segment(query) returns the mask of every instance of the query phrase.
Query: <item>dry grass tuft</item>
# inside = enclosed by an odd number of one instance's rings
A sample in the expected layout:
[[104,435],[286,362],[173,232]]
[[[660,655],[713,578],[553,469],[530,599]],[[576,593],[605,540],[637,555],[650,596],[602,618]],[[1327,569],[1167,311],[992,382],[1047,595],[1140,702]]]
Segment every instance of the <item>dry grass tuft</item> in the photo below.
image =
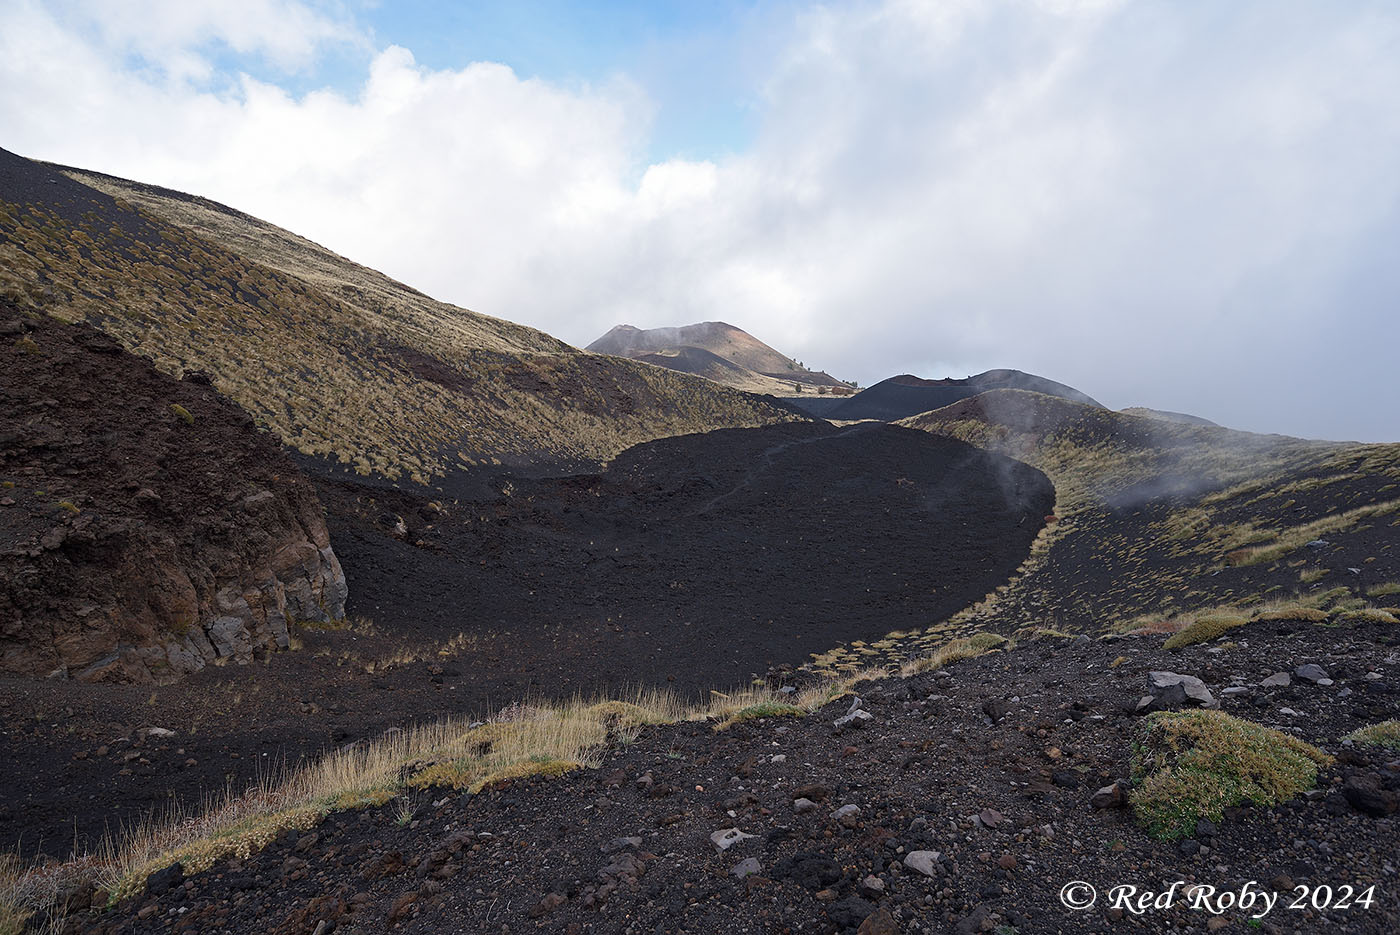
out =
[[953,639],[937,648],[929,655],[912,661],[904,667],[903,674],[910,675],[932,670],[938,670],[958,661],[977,657],[1002,647],[1010,645],[1008,640],[999,634],[983,631],[968,636]]
[[723,731],[736,724],[745,721],[773,717],[779,717],[802,716],[809,712],[805,709],[796,705],[777,702],[764,702],[743,708],[728,717],[715,726],[715,731]]
[[1375,608],[1366,607],[1362,608],[1344,610],[1337,616],[1340,621],[1351,623],[1374,623],[1391,624],[1400,623],[1395,615],[1386,610]]
[[33,914],[33,910],[27,907],[23,884],[24,876],[16,860],[10,855],[2,855],[0,859],[0,935],[21,935],[28,919]]
[[1317,608],[1297,603],[1288,603],[1262,610],[1257,613],[1254,619],[1261,622],[1286,621],[1321,623],[1329,620],[1329,614]]
[[1227,556],[1227,563],[1237,566],[1261,564],[1277,560],[1312,541],[1328,534],[1352,528],[1364,519],[1388,514],[1400,510],[1400,498],[1359,507],[1299,526],[1271,532],[1273,541],[1269,544],[1235,550]]
[[1072,640],[1077,638],[1078,634],[1071,633],[1051,628],[1035,628],[1030,631],[1029,636],[1032,639],[1055,639]]
[[1163,644],[1163,648],[1171,650],[1215,639],[1229,630],[1245,625],[1247,621],[1244,617],[1229,615],[1207,615],[1198,617],[1190,624],[1167,639]]
[[[1339,588],[1321,594],[1302,598],[1272,600],[1261,603],[1257,597],[1241,599],[1233,604],[1223,604],[1169,616],[1145,615],[1115,625],[1111,631],[1139,636],[1170,634],[1163,648],[1174,649],[1214,639],[1231,629],[1253,622],[1288,621],[1324,623],[1340,611],[1337,601],[1352,599],[1349,589]],[[1331,610],[1320,609],[1330,604]]]

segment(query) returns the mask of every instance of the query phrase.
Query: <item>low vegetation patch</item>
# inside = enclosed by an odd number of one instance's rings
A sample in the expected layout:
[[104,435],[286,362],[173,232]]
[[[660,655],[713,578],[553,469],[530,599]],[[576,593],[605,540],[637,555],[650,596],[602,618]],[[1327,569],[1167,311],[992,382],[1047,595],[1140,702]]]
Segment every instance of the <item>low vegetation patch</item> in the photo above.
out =
[[1351,623],[1385,623],[1389,624],[1400,623],[1399,619],[1387,610],[1375,608],[1364,607],[1342,611],[1338,616],[1339,621]]
[[1006,638],[998,634],[983,631],[968,636],[953,639],[934,650],[930,655],[913,661],[905,667],[905,674],[916,674],[922,672],[941,669],[955,662],[980,656],[1009,644]]
[[1292,604],[1267,609],[1260,612],[1254,619],[1262,622],[1279,621],[1291,621],[1321,623],[1329,620],[1329,615],[1320,609],[1299,604]]
[[1331,762],[1331,756],[1285,733],[1216,711],[1198,710],[1151,713],[1140,723],[1132,746],[1132,773],[1136,786],[1129,797],[1137,820],[1152,837],[1171,841],[1193,834],[1198,819],[1221,820],[1225,808],[1248,802],[1271,807],[1315,786],[1318,767]]
[[1077,634],[1067,632],[1051,628],[1035,628],[1030,635],[1032,639],[1061,639],[1072,640],[1076,638]]
[[796,705],[776,702],[764,702],[743,708],[716,725],[715,730],[721,731],[743,721],[772,717],[801,716],[807,714],[806,710]]
[[1361,728],[1347,735],[1345,739],[1360,744],[1378,746],[1394,751],[1400,751],[1400,720],[1388,720]]
[[1162,646],[1167,649],[1175,649],[1216,639],[1227,631],[1244,625],[1248,622],[1245,617],[1226,615],[1209,615],[1199,617],[1187,626],[1167,639]]

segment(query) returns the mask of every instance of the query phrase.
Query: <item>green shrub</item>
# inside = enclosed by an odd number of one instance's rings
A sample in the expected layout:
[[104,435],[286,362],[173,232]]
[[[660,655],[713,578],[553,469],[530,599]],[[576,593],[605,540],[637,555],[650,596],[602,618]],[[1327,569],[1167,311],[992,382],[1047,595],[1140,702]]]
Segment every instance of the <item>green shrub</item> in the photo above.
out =
[[1355,743],[1378,746],[1394,751],[1400,751],[1400,720],[1389,720],[1361,728],[1347,735],[1345,739],[1351,740]]
[[1224,615],[1211,615],[1198,618],[1185,628],[1167,639],[1163,645],[1165,649],[1174,649],[1215,639],[1229,630],[1244,625],[1247,621],[1244,617]]
[[1174,840],[1193,834],[1198,819],[1221,820],[1224,809],[1247,801],[1264,806],[1273,806],[1315,786],[1318,766],[1331,763],[1331,756],[1285,733],[1213,710],[1152,712],[1137,727],[1132,749],[1132,775],[1136,785],[1129,797],[1136,819],[1150,835],[1161,840]]
[[179,404],[171,404],[170,408],[171,412],[188,424],[193,425],[195,420],[193,415],[184,407]]
[[1339,620],[1351,623],[1396,623],[1400,621],[1388,611],[1374,608],[1361,608],[1347,610],[1339,614]]

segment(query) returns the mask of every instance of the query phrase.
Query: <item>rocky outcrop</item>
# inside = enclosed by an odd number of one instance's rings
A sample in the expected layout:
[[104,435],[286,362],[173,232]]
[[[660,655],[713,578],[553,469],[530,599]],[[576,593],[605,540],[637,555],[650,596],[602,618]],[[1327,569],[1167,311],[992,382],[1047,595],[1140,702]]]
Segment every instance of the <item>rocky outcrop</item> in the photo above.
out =
[[95,681],[156,682],[172,680],[212,663],[245,662],[290,645],[289,628],[299,621],[327,622],[343,617],[347,588],[314,491],[268,433],[260,432],[244,412],[220,396],[197,373],[177,382],[86,325],[67,325],[0,306],[0,644],[0,671]]

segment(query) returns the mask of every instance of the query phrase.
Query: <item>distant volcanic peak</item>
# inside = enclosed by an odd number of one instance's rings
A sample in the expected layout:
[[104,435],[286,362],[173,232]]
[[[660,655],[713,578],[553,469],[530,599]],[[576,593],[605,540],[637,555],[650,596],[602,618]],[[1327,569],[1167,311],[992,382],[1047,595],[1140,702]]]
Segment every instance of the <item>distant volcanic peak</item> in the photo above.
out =
[[966,385],[969,379],[956,379],[952,378],[930,379],[923,378],[910,374],[903,374],[889,378],[885,382],[906,386],[922,387],[931,386],[943,386]]
[[684,346],[677,348],[666,348],[650,353],[638,353],[633,359],[685,373],[689,373],[724,382],[726,376],[747,374],[746,369],[705,349],[691,346]]
[[752,392],[787,396],[817,387],[815,395],[833,390],[849,392],[847,385],[824,373],[812,371],[736,326],[725,321],[705,321],[684,326],[641,329],[629,324],[618,325],[587,346],[586,350],[596,353],[627,357],[670,369],[702,375],[709,379]]
[[683,326],[642,329],[626,324],[614,327],[603,336],[587,346],[587,350],[621,356],[633,356],[638,352],[648,352],[687,346],[696,347],[725,356],[758,354],[767,364],[775,360],[787,365],[794,362],[741,329],[726,322],[708,321]]
[[1096,408],[1073,400],[1034,391],[1011,388],[998,388],[973,395],[917,418],[935,421],[952,421],[971,419],[998,424],[1021,431],[1050,431],[1095,412]]

